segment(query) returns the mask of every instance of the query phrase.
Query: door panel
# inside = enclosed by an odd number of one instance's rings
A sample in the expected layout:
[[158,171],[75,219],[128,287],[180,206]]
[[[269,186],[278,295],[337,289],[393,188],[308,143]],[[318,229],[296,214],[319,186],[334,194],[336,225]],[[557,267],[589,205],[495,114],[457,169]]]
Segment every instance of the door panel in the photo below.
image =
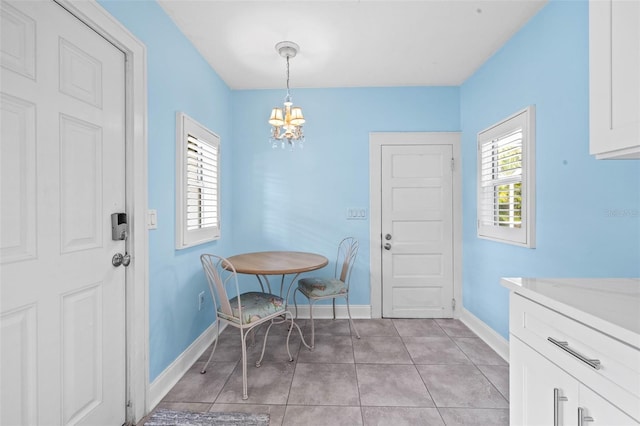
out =
[[0,2],[2,22],[1,78],[2,182],[0,252],[2,355],[1,424],[123,424],[125,419],[125,271],[111,266],[111,257],[117,252],[124,252],[125,242],[111,240],[110,213],[125,211],[125,55],[54,2],[48,1]]
[[382,249],[382,296],[383,316],[402,318],[439,318],[452,316],[453,282],[453,202],[451,161],[453,148],[449,145],[396,145],[382,147],[382,235],[391,235],[390,239],[383,238],[383,243],[389,243],[389,249]]

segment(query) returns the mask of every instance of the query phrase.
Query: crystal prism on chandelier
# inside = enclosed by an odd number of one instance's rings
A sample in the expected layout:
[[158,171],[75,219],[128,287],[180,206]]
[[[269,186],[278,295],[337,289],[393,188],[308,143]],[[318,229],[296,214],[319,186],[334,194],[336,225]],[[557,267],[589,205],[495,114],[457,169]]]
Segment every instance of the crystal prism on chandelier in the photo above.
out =
[[273,108],[268,122],[272,127],[269,141],[274,149],[281,145],[283,149],[288,146],[292,151],[297,143],[298,147],[302,149],[304,140],[303,125],[305,122],[301,107],[293,106],[289,83],[289,59],[295,57],[299,50],[299,46],[295,43],[288,41],[283,41],[276,44],[275,48],[282,57],[286,58],[286,83],[287,91],[283,108],[277,107]]

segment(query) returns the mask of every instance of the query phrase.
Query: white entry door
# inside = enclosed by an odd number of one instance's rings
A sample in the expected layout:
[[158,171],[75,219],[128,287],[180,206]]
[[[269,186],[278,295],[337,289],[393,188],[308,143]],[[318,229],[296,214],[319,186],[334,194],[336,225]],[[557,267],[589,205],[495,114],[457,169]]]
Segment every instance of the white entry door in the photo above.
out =
[[382,147],[381,158],[382,177],[381,181],[382,265],[382,304],[384,317],[399,318],[442,318],[451,317],[453,312],[452,302],[454,297],[453,274],[453,212],[452,145],[387,145]]
[[112,241],[110,213],[125,211],[125,63],[123,53],[58,5],[50,1],[3,1],[1,5],[1,182],[0,258],[1,278],[1,425],[67,424],[92,425],[122,425],[125,420],[125,269],[111,265],[112,255],[125,250],[125,241]]

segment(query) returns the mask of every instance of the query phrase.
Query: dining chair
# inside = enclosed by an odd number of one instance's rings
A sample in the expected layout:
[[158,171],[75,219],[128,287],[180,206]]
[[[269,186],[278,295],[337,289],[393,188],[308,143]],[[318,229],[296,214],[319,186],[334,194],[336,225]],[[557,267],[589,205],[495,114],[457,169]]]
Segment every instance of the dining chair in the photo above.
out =
[[260,367],[265,351],[269,330],[276,320],[286,321],[287,315],[292,319],[287,336],[286,344],[289,361],[293,361],[289,347],[289,340],[294,324],[293,315],[286,308],[286,304],[283,298],[269,293],[261,292],[250,292],[240,293],[236,270],[226,258],[211,254],[202,254],[200,258],[206,275],[216,315],[216,323],[217,335],[209,358],[200,374],[205,374],[208,366],[215,352],[220,335],[220,322],[239,328],[241,342],[242,358],[243,399],[248,399],[247,380],[247,350],[246,346],[247,336],[253,330],[255,335],[256,328],[268,322],[260,357],[255,366]]
[[315,331],[313,315],[313,304],[317,301],[321,300],[332,299],[333,309],[333,319],[336,319],[335,303],[337,298],[345,298],[348,316],[350,324],[359,340],[360,336],[353,322],[349,305],[349,284],[351,275],[359,247],[359,243],[354,237],[347,237],[342,240],[338,246],[338,249],[334,273],[333,277],[319,277],[313,276],[300,279],[293,295],[297,319],[297,310],[296,291],[301,293],[309,300],[311,329],[311,350],[313,350],[315,342]]

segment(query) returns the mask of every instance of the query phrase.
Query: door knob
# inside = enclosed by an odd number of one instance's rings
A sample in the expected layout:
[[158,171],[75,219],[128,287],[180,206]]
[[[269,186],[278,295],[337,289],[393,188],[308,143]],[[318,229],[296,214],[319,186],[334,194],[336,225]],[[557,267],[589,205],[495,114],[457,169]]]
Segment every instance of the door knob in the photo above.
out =
[[130,255],[128,253],[124,255],[120,253],[116,253],[112,258],[112,265],[116,267],[118,267],[121,265],[125,266],[125,267],[129,266],[131,259]]
[[391,240],[392,238],[391,234],[386,234],[385,237],[386,240]]
[[389,250],[391,249],[391,244],[389,243],[385,243],[384,245],[384,249]]

